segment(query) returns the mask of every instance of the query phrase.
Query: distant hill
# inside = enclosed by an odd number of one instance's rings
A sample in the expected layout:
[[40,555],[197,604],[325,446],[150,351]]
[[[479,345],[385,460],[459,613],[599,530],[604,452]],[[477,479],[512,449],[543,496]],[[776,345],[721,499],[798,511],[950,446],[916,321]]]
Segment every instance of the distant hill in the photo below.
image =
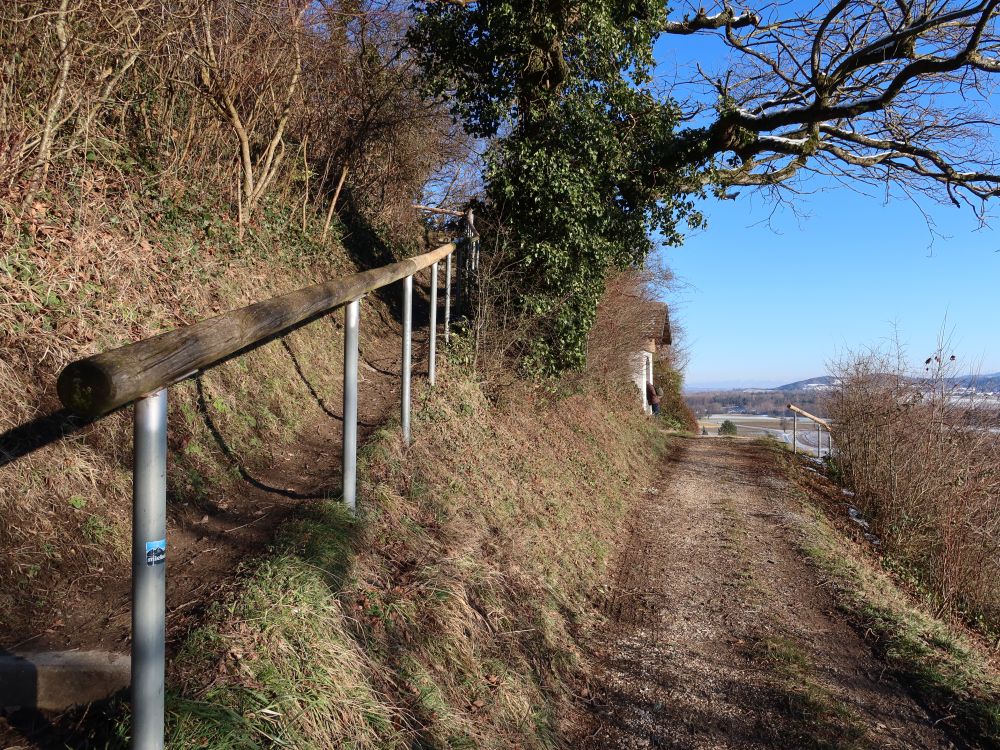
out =
[[985,374],[977,376],[969,375],[958,377],[948,379],[948,383],[952,385],[964,387],[975,387],[978,391],[1000,392],[1000,371],[995,373]]
[[[958,376],[946,379],[947,384],[954,387],[974,387],[981,392],[1000,392],[1000,372],[977,375]],[[832,376],[821,376],[793,382],[773,388],[778,391],[792,391],[827,390],[837,385],[838,379]]]
[[832,376],[821,376],[802,380],[776,387],[774,390],[783,391],[820,390],[825,390],[830,388],[837,384],[838,379]]

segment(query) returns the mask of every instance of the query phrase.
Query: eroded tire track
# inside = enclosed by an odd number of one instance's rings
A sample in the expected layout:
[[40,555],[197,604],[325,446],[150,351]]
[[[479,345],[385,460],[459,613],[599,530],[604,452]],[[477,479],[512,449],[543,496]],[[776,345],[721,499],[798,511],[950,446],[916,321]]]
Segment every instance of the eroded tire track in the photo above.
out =
[[660,484],[645,491],[635,516],[629,540],[620,553],[605,610],[609,625],[589,641],[595,668],[589,717],[567,739],[568,746],[586,748],[950,748],[950,742],[932,727],[932,719],[896,684],[881,679],[882,669],[861,640],[841,618],[792,543],[791,487],[768,467],[758,448],[741,440],[686,440],[676,457],[665,465]]

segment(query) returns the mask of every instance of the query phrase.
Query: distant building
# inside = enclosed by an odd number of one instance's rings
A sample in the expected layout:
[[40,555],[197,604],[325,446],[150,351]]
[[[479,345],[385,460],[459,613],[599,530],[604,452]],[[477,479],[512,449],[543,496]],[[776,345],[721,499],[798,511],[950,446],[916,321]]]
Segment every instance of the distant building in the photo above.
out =
[[654,307],[654,312],[647,325],[647,336],[642,350],[632,355],[633,371],[633,381],[639,391],[642,407],[646,414],[652,414],[652,408],[648,401],[646,383],[654,384],[653,365],[656,355],[664,352],[672,343],[668,308],[666,304],[659,304]]

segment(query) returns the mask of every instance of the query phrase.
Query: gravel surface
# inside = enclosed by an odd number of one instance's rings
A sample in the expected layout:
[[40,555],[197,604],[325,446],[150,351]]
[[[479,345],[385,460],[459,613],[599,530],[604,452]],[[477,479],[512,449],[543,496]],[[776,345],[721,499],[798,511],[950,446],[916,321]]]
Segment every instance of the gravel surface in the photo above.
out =
[[619,558],[605,609],[607,624],[587,640],[593,668],[586,709],[564,740],[569,747],[586,748],[953,748],[952,743],[933,727],[933,719],[902,688],[883,674],[883,666],[838,613],[813,570],[798,554],[794,541],[797,503],[789,483],[774,470],[763,449],[743,440],[687,439],[675,457],[665,463],[659,485],[646,489]]

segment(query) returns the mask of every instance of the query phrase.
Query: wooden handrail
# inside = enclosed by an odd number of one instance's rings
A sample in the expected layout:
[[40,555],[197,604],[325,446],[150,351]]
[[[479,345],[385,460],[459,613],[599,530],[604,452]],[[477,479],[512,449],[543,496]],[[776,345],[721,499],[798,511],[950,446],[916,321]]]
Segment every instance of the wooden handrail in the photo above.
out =
[[58,379],[57,390],[62,403],[72,412],[88,417],[98,417],[264,343],[285,332],[377,289],[412,275],[446,257],[457,248],[453,242],[427,253],[389,265],[314,285],[232,311],[71,363],[63,369]]
[[460,211],[445,209],[417,204],[412,204],[414,209],[431,213],[458,217],[462,217],[466,216],[466,213]]
[[832,431],[830,423],[823,419],[811,414],[808,412],[790,403],[787,404],[787,408],[794,412],[811,420],[825,427],[828,431]]

